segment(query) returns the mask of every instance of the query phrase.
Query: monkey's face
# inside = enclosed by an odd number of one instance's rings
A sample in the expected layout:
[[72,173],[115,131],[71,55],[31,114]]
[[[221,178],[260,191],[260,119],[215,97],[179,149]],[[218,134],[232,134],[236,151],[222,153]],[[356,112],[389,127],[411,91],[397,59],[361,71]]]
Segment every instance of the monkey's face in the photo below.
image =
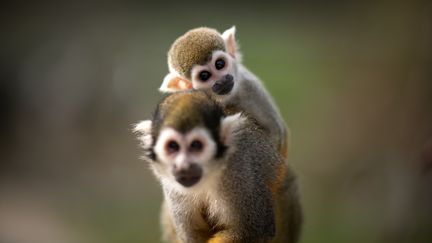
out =
[[167,127],[161,130],[158,138],[155,144],[154,150],[159,164],[157,166],[158,171],[164,178],[178,183],[185,187],[191,187],[198,183],[208,171],[212,161],[215,157],[217,152],[217,146],[207,129],[201,128],[195,128],[185,134],[179,132],[172,128]]
[[232,56],[225,52],[220,50],[216,50],[211,55],[208,62],[203,65],[193,65],[191,72],[192,85],[194,89],[201,90],[210,90],[214,94],[218,96],[224,96],[218,98],[227,98],[235,94],[236,88],[237,72],[235,60]]
[[157,107],[152,120],[146,120],[136,124],[134,130],[138,135],[142,147],[146,152],[143,158],[150,162],[153,171],[163,184],[180,191],[199,190],[204,190],[218,181],[217,179],[224,169],[226,164],[225,156],[232,150],[233,133],[246,118],[239,113],[226,116],[222,107],[207,94],[201,91],[192,91],[190,92],[180,92],[167,96]]
[[173,44],[168,54],[168,66],[170,71],[165,77],[159,90],[163,92],[168,92],[170,93],[188,89],[203,90],[209,93],[219,101],[225,101],[234,96],[239,88],[238,69],[238,65],[241,61],[240,55],[237,50],[237,46],[235,38],[235,26],[225,31],[221,34],[214,30],[209,30],[205,28],[200,28],[192,30],[181,37]]

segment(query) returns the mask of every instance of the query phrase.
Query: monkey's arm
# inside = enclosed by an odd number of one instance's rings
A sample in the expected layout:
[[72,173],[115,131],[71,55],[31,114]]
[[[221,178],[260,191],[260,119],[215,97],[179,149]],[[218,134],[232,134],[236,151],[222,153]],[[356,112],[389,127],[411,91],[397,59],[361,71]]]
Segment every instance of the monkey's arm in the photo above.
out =
[[180,241],[177,236],[174,224],[173,225],[173,220],[166,202],[166,200],[164,200],[162,204],[161,211],[161,215],[160,215],[162,230],[163,236],[162,238],[164,242],[179,243],[180,243]]
[[[241,92],[236,103],[240,104],[242,110],[243,110],[250,114],[269,134],[272,140],[282,157],[287,158],[288,154],[289,138],[289,130],[280,112],[278,107],[269,93],[260,79],[257,77],[245,67],[241,64],[239,71],[244,82],[241,82],[241,90],[247,90],[247,92]],[[252,99],[249,97],[255,97]]]
[[[227,184],[225,185],[230,187],[229,199],[230,197],[229,207],[231,208],[230,213],[231,222],[225,222],[228,224],[223,224],[222,229],[215,234],[209,239],[208,243],[227,243],[258,242],[268,242],[275,234],[275,219],[272,198],[270,190],[263,184],[238,180],[235,177],[231,185]],[[240,184],[244,182],[246,185],[238,185]]]
[[[173,192],[171,192],[167,198],[166,196],[166,202],[164,210],[165,211],[163,217],[165,217],[163,223],[163,227],[168,226],[164,231],[166,237],[170,242],[195,243],[200,243],[205,242],[208,237],[205,230],[207,225],[199,214],[199,211],[192,201],[188,200],[188,198],[184,197]],[[168,227],[173,227],[172,230]]]
[[[268,181],[274,178],[273,173],[272,165],[277,159],[277,153],[267,140],[263,140],[262,133],[258,132],[252,127],[237,134],[235,152],[228,159],[230,162],[225,170],[221,179],[221,188],[218,195],[226,204],[229,214],[228,218],[220,217],[221,230],[215,234],[207,243],[267,242],[271,240],[275,235],[276,228],[274,210],[274,204],[271,190],[268,185]],[[259,155],[256,151],[262,151]]]

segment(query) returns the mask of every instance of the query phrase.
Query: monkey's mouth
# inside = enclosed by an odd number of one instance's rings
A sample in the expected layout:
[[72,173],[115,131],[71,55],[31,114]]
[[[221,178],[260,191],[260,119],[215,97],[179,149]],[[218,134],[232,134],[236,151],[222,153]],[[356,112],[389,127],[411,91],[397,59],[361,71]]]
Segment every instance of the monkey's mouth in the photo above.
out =
[[213,92],[214,92],[219,95],[224,95],[230,93],[234,86],[233,76],[231,75],[227,75],[222,79],[215,82],[215,83],[212,87]]
[[200,178],[201,180],[201,175],[199,176],[194,176],[190,177],[184,176],[176,178],[176,181],[185,187],[190,187],[194,185],[199,182]]
[[174,169],[174,176],[176,181],[185,187],[190,187],[194,185],[199,182],[202,176],[202,168],[196,164],[191,164],[188,168],[184,169]]

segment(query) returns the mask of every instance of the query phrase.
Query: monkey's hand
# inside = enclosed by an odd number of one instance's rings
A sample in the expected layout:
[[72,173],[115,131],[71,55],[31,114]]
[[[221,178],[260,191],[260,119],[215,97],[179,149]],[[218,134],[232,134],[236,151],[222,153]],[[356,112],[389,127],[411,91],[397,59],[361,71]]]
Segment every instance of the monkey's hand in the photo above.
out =
[[227,231],[222,231],[216,234],[210,239],[209,239],[207,243],[224,243],[235,242],[232,233],[231,233]]
[[224,230],[215,234],[212,238],[207,241],[207,243],[236,243],[251,242],[255,242],[259,243],[263,242],[263,243],[268,241],[268,239],[252,239],[249,237],[242,236],[242,234],[240,233],[228,230]]

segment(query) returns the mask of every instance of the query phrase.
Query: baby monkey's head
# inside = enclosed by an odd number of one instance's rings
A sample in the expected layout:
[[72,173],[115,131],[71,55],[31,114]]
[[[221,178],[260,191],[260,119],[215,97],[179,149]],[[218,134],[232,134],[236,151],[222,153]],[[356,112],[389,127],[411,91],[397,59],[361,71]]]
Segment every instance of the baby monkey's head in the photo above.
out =
[[158,106],[155,112],[152,120],[143,121],[135,127],[135,131],[140,134],[140,139],[144,148],[152,154],[151,159],[151,165],[156,175],[160,178],[163,183],[169,183],[181,188],[188,188],[193,186],[201,181],[210,181],[215,171],[222,171],[218,168],[224,164],[220,162],[225,155],[225,150],[229,147],[231,131],[244,119],[238,114],[229,116],[225,116],[224,112],[220,105],[205,93],[201,91],[191,91],[189,92],[179,92],[166,97]]
[[209,91],[218,98],[226,98],[235,94],[238,80],[237,77],[237,63],[240,58],[237,50],[235,38],[235,27],[230,28],[222,34],[213,29],[204,27],[190,30],[174,42],[168,53],[168,64],[170,72],[164,79],[163,83],[160,89],[163,92],[174,92],[182,90],[195,89]]

